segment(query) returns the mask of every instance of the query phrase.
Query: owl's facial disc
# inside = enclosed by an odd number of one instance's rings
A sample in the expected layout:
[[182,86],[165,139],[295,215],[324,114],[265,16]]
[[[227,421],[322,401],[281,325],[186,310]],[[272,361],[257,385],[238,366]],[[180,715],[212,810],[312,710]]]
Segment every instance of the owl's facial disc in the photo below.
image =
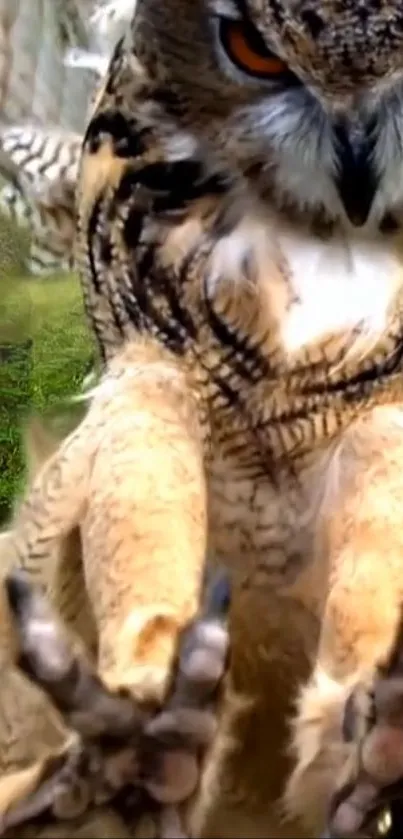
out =
[[208,0],[137,0],[138,32],[144,31],[136,45],[136,54],[159,84],[167,85],[171,102],[174,90],[178,103],[160,124],[168,137],[169,154],[182,155],[185,141],[192,150],[199,143],[201,156],[211,157],[212,167],[221,166],[235,178],[239,175],[258,198],[303,219],[322,219],[351,230],[351,225],[366,228],[360,234],[384,228],[385,219],[403,221],[403,0],[383,2],[363,0]]
[[[260,32],[262,20],[255,12],[255,21],[249,14],[250,0],[210,0],[215,11],[213,16],[215,41],[222,74],[237,84],[240,91],[250,90],[249,105],[240,112],[235,106],[232,136],[239,134],[241,147],[243,130],[248,146],[253,142],[257,151],[257,158],[267,156],[262,168],[271,182],[279,202],[315,212],[323,208],[329,218],[361,227],[369,223],[379,224],[394,207],[396,191],[391,185],[391,172],[398,164],[396,142],[391,135],[385,145],[385,130],[380,120],[396,122],[397,107],[389,108],[389,92],[379,93],[384,83],[381,77],[370,85],[363,83],[361,78],[347,80],[345,88],[332,93],[318,81],[313,72],[294,63],[290,68],[282,43],[274,44],[271,39],[272,27],[267,27],[267,38]],[[393,160],[386,161],[383,147],[389,156],[393,146]],[[397,205],[403,204],[403,177],[401,187],[402,197],[398,196]],[[403,124],[403,92],[400,111]],[[400,142],[400,156],[403,164],[403,149]]]

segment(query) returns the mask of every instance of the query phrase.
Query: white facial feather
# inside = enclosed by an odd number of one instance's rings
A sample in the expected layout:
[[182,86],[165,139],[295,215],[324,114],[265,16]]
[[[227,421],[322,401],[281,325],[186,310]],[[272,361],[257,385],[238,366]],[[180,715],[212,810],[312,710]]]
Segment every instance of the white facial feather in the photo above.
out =
[[370,231],[358,232],[353,229],[335,234],[329,240],[314,236],[309,230],[304,231],[288,226],[273,213],[268,217],[244,218],[238,227],[216,244],[210,266],[208,290],[213,296],[221,281],[243,282],[245,277],[244,264],[253,255],[257,267],[256,282],[267,284],[269,296],[276,280],[276,265],[286,273],[290,288],[291,304],[287,305],[285,297],[279,312],[280,334],[284,350],[291,356],[306,347],[319,344],[321,340],[347,332],[356,336],[351,352],[363,356],[386,331],[389,306],[403,281],[403,270],[399,256],[389,239]]
[[275,93],[270,91],[258,101],[246,107],[236,109],[231,120],[229,135],[239,139],[239,147],[242,154],[242,145],[247,141],[251,154],[262,161],[262,178],[265,178],[265,159],[268,182],[275,183],[277,195],[299,207],[302,211],[325,207],[331,217],[337,218],[345,216],[335,185],[335,178],[337,174],[337,157],[330,123],[320,105],[314,102],[304,89]]

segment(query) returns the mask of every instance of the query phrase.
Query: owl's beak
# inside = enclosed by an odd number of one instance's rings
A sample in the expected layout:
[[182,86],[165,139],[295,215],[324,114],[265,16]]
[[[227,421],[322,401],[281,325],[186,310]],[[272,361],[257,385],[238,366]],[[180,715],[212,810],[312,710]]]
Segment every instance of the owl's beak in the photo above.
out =
[[358,130],[355,124],[351,129],[344,123],[338,123],[334,129],[337,144],[339,171],[336,180],[336,186],[348,218],[354,226],[358,227],[364,225],[368,218],[377,189],[378,183],[372,159],[373,145],[369,133],[364,130]]

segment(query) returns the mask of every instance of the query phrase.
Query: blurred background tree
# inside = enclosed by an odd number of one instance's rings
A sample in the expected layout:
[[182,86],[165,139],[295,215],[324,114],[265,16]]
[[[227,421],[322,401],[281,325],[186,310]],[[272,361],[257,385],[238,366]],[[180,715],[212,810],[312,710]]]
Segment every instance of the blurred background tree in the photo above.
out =
[[[6,521],[23,477],[23,459],[21,449],[21,426],[26,415],[34,410],[65,415],[67,397],[79,390],[92,363],[93,348],[84,317],[79,282],[72,270],[72,251],[74,231],[74,190],[82,135],[88,108],[100,72],[91,57],[100,53],[98,29],[91,21],[101,21],[106,34],[109,28],[104,18],[110,4],[97,0],[0,0],[0,525]],[[106,53],[110,46],[103,44]]]

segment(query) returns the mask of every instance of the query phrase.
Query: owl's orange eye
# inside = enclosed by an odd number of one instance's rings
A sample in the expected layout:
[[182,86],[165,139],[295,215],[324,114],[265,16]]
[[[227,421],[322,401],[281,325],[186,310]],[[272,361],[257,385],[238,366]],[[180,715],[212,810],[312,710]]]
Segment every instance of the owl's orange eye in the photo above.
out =
[[288,72],[287,65],[266,48],[261,37],[253,28],[241,21],[222,18],[220,22],[220,28],[219,32],[222,45],[231,61],[240,69],[249,75],[268,78],[278,76]]

